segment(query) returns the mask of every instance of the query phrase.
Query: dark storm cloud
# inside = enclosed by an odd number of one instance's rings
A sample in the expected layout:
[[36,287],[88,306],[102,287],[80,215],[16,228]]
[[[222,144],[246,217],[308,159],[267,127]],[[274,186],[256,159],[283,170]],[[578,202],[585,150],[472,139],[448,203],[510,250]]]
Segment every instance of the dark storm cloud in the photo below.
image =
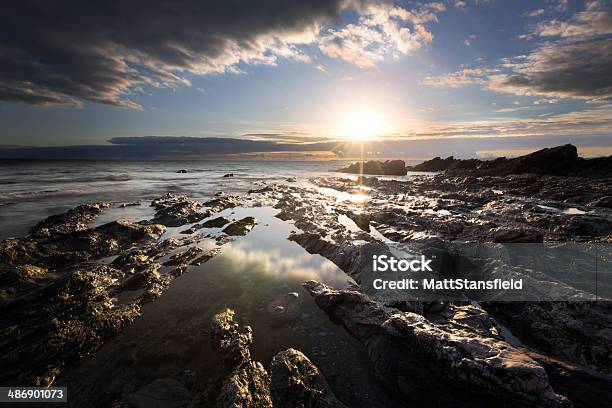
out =
[[7,1],[0,4],[0,100],[40,105],[80,106],[84,100],[134,108],[140,107],[129,99],[129,94],[145,87],[175,87],[189,82],[180,76],[186,72],[197,74],[236,71],[240,63],[273,64],[280,58],[308,59],[297,47],[309,43],[317,25],[337,21],[344,0],[287,1],[283,0],[227,0],[218,2],[189,0],[169,1],[152,0],[144,1]]
[[539,95],[553,97],[582,99],[594,102],[606,102],[612,100],[612,76],[609,71],[612,66],[612,38],[575,43],[552,43],[544,45],[528,55],[509,64],[514,73],[509,75],[492,75],[489,88],[496,91],[527,95]]

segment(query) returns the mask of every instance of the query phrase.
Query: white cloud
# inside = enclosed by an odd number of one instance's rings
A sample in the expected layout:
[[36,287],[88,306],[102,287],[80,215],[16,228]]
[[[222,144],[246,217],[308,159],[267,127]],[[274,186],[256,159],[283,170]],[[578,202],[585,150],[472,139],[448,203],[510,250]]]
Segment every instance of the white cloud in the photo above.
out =
[[486,75],[497,71],[496,70],[485,68],[464,68],[456,72],[435,76],[426,76],[421,82],[426,85],[436,87],[445,87],[456,88],[476,84],[484,84],[486,81]]
[[477,37],[477,36],[473,34],[471,35],[470,35],[464,39],[464,45],[467,47],[471,46],[473,42]]
[[360,17],[356,23],[352,23],[340,28],[331,28],[322,34],[318,42],[320,50],[328,57],[341,59],[362,68],[372,67],[389,56],[397,58],[403,55],[408,55],[419,49],[424,45],[431,43],[433,36],[426,26],[430,23],[437,22],[437,13],[445,10],[445,6],[440,3],[430,3],[413,10],[387,3],[372,3],[359,8]]
[[562,38],[570,38],[585,37],[612,34],[612,12],[604,7],[602,3],[596,1],[587,3],[584,11],[579,12],[568,21],[551,20],[538,24],[533,34],[543,37],[551,37],[558,36]]

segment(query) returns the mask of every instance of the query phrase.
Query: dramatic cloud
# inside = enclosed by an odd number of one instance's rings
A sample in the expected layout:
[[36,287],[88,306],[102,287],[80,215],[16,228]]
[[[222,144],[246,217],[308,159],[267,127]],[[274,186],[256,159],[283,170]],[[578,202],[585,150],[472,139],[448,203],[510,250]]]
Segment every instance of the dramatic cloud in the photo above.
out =
[[585,37],[612,34],[612,13],[602,1],[593,1],[586,4],[585,10],[578,13],[568,21],[553,20],[540,23],[536,28],[534,34],[543,37],[548,37],[557,36],[565,38]]
[[363,68],[371,67],[389,55],[396,57],[409,54],[431,42],[433,37],[426,24],[437,21],[436,13],[446,10],[442,3],[429,3],[413,11],[387,3],[372,3],[358,8],[361,15],[357,23],[348,25],[341,29],[329,29],[321,38],[319,47],[323,53],[329,57],[342,59]]
[[[189,0],[167,2],[159,0],[90,2],[65,0],[52,2],[40,0],[23,2],[4,2],[0,8],[0,100],[47,106],[79,106],[87,101],[131,108],[141,108],[130,96],[143,91],[146,87],[173,88],[190,84],[185,74],[240,73],[246,65],[276,65],[281,59],[308,62],[312,59],[306,52],[318,48],[325,54],[364,67],[369,67],[386,56],[406,55],[432,40],[426,23],[436,21],[435,13],[444,10],[443,4],[433,3],[412,11],[386,1],[356,0],[315,0],[311,1],[261,0],[216,2]],[[342,14],[345,10],[356,12],[358,22],[352,24],[343,21]]]
[[187,72],[195,74],[237,72],[239,63],[256,64],[275,64],[279,58],[302,60],[307,58],[296,46],[313,41],[319,25],[338,20],[342,1],[322,0],[307,3],[278,0],[265,1],[261,0],[216,3],[185,0],[172,2],[156,1],[121,1],[89,2],[69,1],[50,1],[5,2],[1,7],[0,31],[0,99],[43,105],[80,105],[84,100],[134,108],[139,106],[127,98],[130,93],[141,91],[143,86],[174,87],[190,83],[180,74]]
[[612,31],[612,18],[609,10],[605,10],[603,3],[596,1],[587,3],[584,10],[571,17],[566,23],[555,20],[541,23],[533,35],[544,37],[560,37],[555,41],[547,41],[526,55],[504,59],[499,67],[494,69],[470,68],[439,76],[428,76],[422,82],[427,85],[442,87],[456,87],[474,84],[479,84],[492,91],[520,95],[545,97],[552,100],[563,99],[576,99],[594,103],[602,103],[612,100],[612,77],[609,70],[612,65],[612,39],[609,35]]
[[512,70],[512,74],[490,75],[488,86],[492,91],[510,93],[519,95],[544,96],[555,98],[567,98],[580,99],[592,102],[603,102],[612,100],[612,78],[609,73],[612,65],[612,39],[575,43],[553,43],[544,45],[525,57],[514,58],[507,66]]

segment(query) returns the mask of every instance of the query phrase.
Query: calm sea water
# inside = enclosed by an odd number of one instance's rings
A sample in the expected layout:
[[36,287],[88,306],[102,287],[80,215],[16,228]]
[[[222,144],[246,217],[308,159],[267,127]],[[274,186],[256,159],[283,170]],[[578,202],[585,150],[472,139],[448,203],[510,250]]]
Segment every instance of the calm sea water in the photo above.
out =
[[[31,226],[50,215],[60,213],[79,204],[103,201],[119,203],[123,202],[148,201],[167,192],[184,193],[193,198],[207,200],[220,191],[237,194],[243,193],[263,182],[283,182],[289,177],[303,178],[328,174],[334,169],[345,165],[344,161],[327,161],[323,162],[307,161],[170,161],[80,161],[56,160],[52,161],[0,160],[0,239],[24,235]],[[233,173],[233,178],[223,178],[226,173]],[[188,172],[182,175],[176,172],[183,169]]]

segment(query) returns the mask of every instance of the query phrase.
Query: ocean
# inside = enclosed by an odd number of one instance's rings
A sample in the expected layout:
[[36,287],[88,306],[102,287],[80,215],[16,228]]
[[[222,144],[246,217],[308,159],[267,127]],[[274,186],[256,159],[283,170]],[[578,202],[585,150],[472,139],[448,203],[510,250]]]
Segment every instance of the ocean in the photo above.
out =
[[[51,215],[61,213],[80,204],[96,202],[130,203],[142,202],[143,206],[136,208],[127,207],[123,218],[131,218],[146,215],[147,202],[168,192],[183,193],[194,199],[208,200],[221,191],[233,194],[242,194],[264,183],[285,182],[288,177],[303,179],[319,175],[330,175],[332,171],[345,165],[345,161],[272,161],[218,160],[170,161],[165,160],[135,161],[53,160],[1,160],[0,168],[0,239],[26,234],[29,228],[41,220]],[[222,177],[230,172],[234,177]],[[188,173],[176,173],[185,169]]]

